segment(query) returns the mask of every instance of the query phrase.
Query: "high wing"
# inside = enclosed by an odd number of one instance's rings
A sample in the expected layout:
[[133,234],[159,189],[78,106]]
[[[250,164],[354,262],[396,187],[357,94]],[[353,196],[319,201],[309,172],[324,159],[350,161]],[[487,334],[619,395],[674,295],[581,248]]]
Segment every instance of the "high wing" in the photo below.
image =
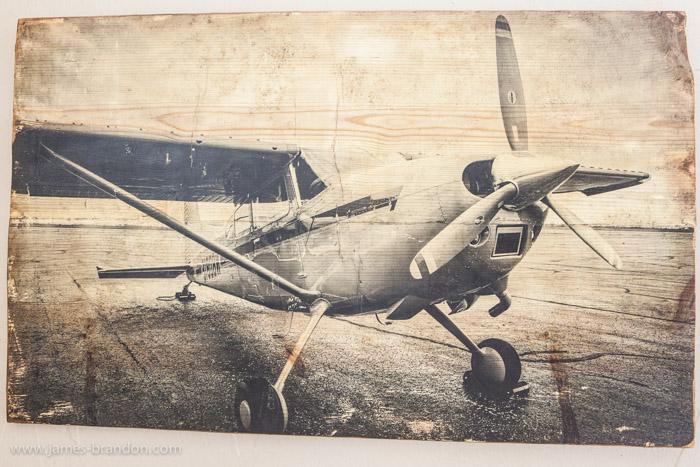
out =
[[[255,186],[265,182],[276,168],[281,169],[300,153],[285,146],[269,146],[257,143],[246,145],[222,139],[207,141],[199,140],[189,141],[172,135],[154,134],[135,135],[131,132],[80,127],[74,129],[65,126],[24,125],[16,132],[13,144],[13,191],[38,196],[109,197],[117,198],[224,258],[270,282],[308,303],[312,303],[322,295],[317,291],[304,289],[231,249],[228,245],[204,237],[183,223],[147,203],[133,193],[138,193],[146,199],[173,199],[183,201],[198,201],[207,196],[210,188],[225,190],[224,195],[234,199],[245,197]],[[110,272],[132,276],[140,274],[152,277],[187,272],[184,266],[180,268],[153,268]],[[131,190],[124,189],[110,180],[122,180]],[[228,187],[222,173],[232,177],[235,181]],[[110,275],[106,270],[100,276]]]
[[586,167],[580,166],[572,176],[563,184],[554,191],[554,193],[581,192],[588,196],[604,193],[637,185],[646,182],[649,178],[648,174],[641,172],[614,169]]
[[[83,180],[112,197],[116,198],[137,209],[149,216],[222,257],[270,282],[275,285],[309,303],[317,301],[321,296],[320,292],[302,288],[272,271],[258,264],[220,242],[206,238],[193,230],[185,224],[154,207],[134,195],[67,158],[57,153],[42,142],[36,152],[37,157],[42,158],[58,167]],[[328,307],[322,307],[324,312]]]
[[88,170],[108,179],[143,200],[166,200],[228,202],[240,200],[264,184],[268,177],[279,172],[299,151],[295,146],[266,144],[258,142],[244,143],[224,137],[211,137],[197,136],[186,138],[170,133],[122,129],[113,127],[93,127],[78,125],[61,125],[26,122],[18,125],[13,144],[13,192],[42,196],[87,197],[105,197],[104,192],[83,182],[69,173],[57,170],[40,156],[40,145],[42,144]]

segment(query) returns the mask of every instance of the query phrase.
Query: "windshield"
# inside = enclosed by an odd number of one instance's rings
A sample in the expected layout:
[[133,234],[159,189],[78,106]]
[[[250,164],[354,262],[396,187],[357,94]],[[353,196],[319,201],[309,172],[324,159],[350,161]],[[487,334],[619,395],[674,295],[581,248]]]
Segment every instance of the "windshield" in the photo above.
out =
[[313,170],[302,155],[298,155],[276,173],[271,174],[237,204],[234,214],[227,230],[227,236],[242,237],[256,230],[266,230],[274,228],[274,224],[287,222],[291,216],[295,215],[298,207],[305,201],[314,197],[327,187]]

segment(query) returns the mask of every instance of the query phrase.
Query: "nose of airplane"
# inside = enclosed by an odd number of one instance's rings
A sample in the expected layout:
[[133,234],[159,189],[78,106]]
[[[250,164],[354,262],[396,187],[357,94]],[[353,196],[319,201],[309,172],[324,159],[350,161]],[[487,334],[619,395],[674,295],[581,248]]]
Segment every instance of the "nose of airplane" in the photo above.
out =
[[571,177],[580,165],[558,157],[535,155],[521,152],[501,155],[495,159],[492,168],[492,174],[496,185],[510,182],[515,184],[518,190],[516,196],[506,204],[514,210],[521,209],[542,199]]

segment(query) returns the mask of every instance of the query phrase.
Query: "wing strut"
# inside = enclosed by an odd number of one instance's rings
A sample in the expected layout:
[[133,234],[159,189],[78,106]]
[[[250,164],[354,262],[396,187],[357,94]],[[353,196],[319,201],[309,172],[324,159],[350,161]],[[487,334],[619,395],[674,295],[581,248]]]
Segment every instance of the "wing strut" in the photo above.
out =
[[[220,243],[203,237],[179,221],[154,207],[128,192],[79,165],[65,158],[43,144],[40,145],[60,164],[63,169],[103,190],[108,194],[120,200],[196,242],[215,253],[231,261],[241,267],[278,286],[287,292],[296,296],[309,303],[311,303],[322,295],[317,291],[304,289]],[[42,156],[47,160],[52,161],[48,157]]]

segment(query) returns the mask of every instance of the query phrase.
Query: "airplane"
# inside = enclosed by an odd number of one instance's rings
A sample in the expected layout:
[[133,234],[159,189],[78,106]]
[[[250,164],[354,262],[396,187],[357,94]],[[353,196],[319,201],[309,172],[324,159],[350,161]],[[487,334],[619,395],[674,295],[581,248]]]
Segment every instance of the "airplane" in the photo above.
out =
[[[522,261],[542,232],[547,214],[552,211],[598,255],[616,269],[622,267],[620,257],[604,239],[553,196],[559,193],[580,192],[589,196],[639,185],[650,178],[645,172],[584,167],[575,162],[529,151],[526,106],[511,27],[503,15],[495,21],[498,90],[502,117],[511,152],[487,155],[478,149],[458,156],[435,156],[399,161],[342,174],[327,169],[316,157],[294,146],[239,142],[227,137],[184,137],[174,133],[25,121],[17,123],[13,148],[13,192],[32,196],[113,197],[122,201],[204,247],[203,254],[184,265],[125,269],[97,269],[99,278],[178,278],[184,274],[189,282],[177,296],[183,300],[196,298],[188,288],[194,282],[276,310],[309,312],[309,319],[274,384],[261,377],[248,378],[238,385],[235,396],[235,417],[241,430],[260,433],[283,433],[289,420],[283,389],[296,361],[323,316],[386,312],[386,320],[408,320],[424,310],[471,352],[471,372],[484,393],[511,398],[524,385],[519,353],[505,340],[491,338],[477,344],[454,322],[452,315],[471,308],[481,295],[495,295],[499,303],[488,311],[495,318],[512,306],[507,289],[509,273]],[[230,203],[233,213],[221,236],[213,240],[150,204],[148,200]],[[447,302],[449,314],[437,305]]]

